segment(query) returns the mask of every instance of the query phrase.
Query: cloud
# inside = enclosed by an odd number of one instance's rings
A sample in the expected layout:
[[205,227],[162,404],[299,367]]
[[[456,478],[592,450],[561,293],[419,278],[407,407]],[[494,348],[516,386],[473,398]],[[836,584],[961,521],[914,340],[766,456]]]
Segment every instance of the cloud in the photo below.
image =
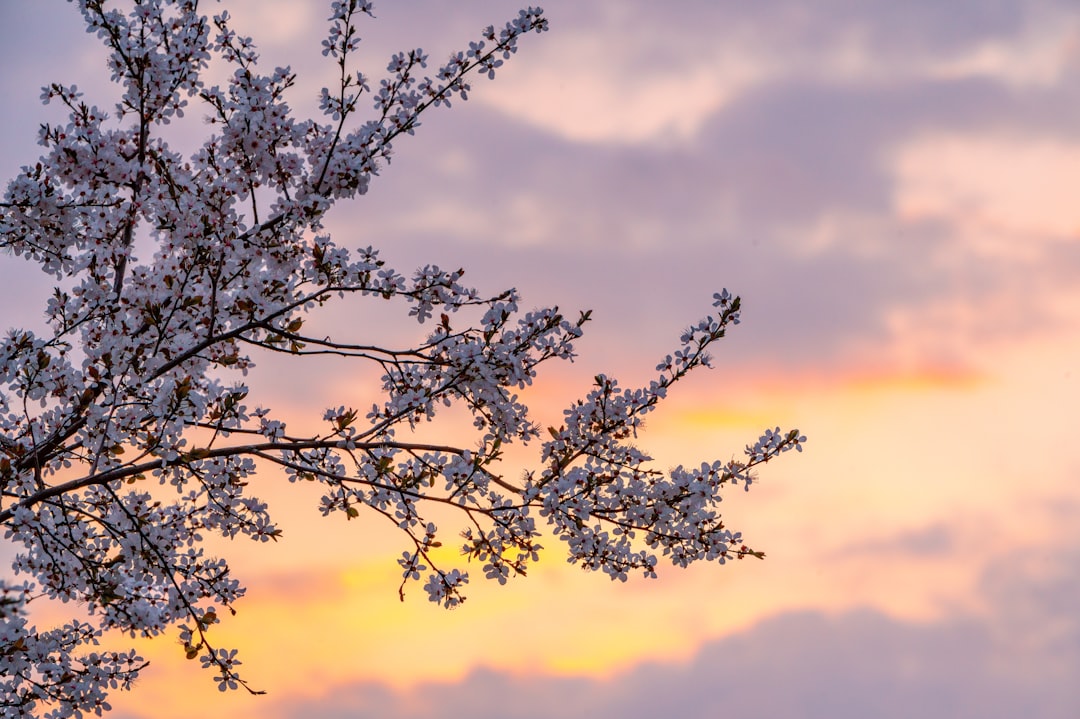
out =
[[[973,233],[994,238],[1004,235],[1012,239],[1025,235],[1037,240],[1075,241],[1080,235],[1080,213],[1076,207],[1073,189],[1080,184],[1080,141],[1069,143],[1040,138],[976,136],[943,136],[917,139],[899,150],[895,163],[897,182],[894,201],[899,215],[914,220],[945,218],[958,225],[970,227]],[[1013,241],[1013,253],[1008,259],[1030,257],[1031,249]]]
[[[846,371],[841,362],[914,362],[916,368],[962,366],[1008,335],[1062,330],[1061,309],[1077,260],[1074,243],[1031,243],[1030,233],[1063,232],[1071,225],[1067,202],[1035,191],[1031,177],[1061,177],[1056,187],[1069,188],[1071,154],[1055,151],[1077,145],[1077,130],[1062,120],[1077,111],[1068,83],[1020,88],[1002,79],[979,75],[899,74],[887,82],[842,81],[791,70],[711,111],[693,138],[681,144],[641,143],[634,145],[586,143],[523,118],[521,123],[490,113],[484,101],[451,114],[434,116],[371,192],[380,210],[348,212],[348,226],[398,239],[394,251],[423,250],[428,256],[453,253],[479,276],[542,289],[525,295],[537,303],[553,295],[566,305],[595,306],[598,319],[623,313],[646,342],[666,342],[671,321],[684,322],[702,309],[698,298],[725,284],[747,296],[747,326],[739,331],[762,357],[793,357],[790,348],[800,347],[799,360]],[[1010,234],[988,233],[968,212],[972,194],[987,221]],[[1008,22],[983,20],[987,36],[1009,39]],[[914,334],[922,349],[902,360],[894,353]],[[430,159],[434,172],[415,171],[423,156]],[[477,92],[480,99],[498,91],[498,83]],[[539,92],[534,104],[558,107]],[[992,169],[1007,166],[1018,171],[1012,178]],[[419,264],[423,252],[408,252],[408,260]],[[947,36],[932,41],[945,48]]]
[[1080,26],[1066,3],[961,2],[944,5],[935,2],[861,3],[840,0],[815,4],[810,12],[803,3],[690,2],[681,4],[677,13],[662,4],[644,2],[548,3],[549,14],[560,38],[529,49],[534,59],[515,69],[514,82],[499,85],[480,100],[511,116],[576,142],[677,145],[693,137],[710,116],[727,110],[755,91],[791,81],[884,88],[902,82],[981,78],[1015,87],[1049,86],[1059,81],[1077,61]]

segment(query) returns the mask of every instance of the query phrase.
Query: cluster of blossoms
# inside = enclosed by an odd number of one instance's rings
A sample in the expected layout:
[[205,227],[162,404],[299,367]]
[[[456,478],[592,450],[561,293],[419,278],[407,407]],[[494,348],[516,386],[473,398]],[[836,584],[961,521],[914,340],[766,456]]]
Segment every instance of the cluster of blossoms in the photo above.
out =
[[[290,480],[321,484],[323,514],[376,512],[401,529],[408,547],[400,560],[403,582],[422,581],[431,600],[453,608],[470,576],[460,568],[441,568],[432,556],[441,535],[424,514],[432,506],[454,506],[465,521],[463,555],[501,584],[538,557],[538,516],[566,543],[571,560],[623,580],[631,570],[654,576],[658,555],[676,563],[760,555],[724,525],[717,510],[725,484],[751,484],[753,468],[802,443],[799,432],[769,431],[738,460],[659,472],[633,443],[643,418],[687,372],[708,363],[708,348],[738,322],[739,298],[718,293],[714,314],[690,328],[647,387],[629,390],[600,374],[590,395],[570,405],[559,428],[537,426],[518,396],[548,359],[571,359],[588,312],[571,321],[556,308],[522,312],[513,289],[490,298],[463,284],[463,271],[426,266],[407,276],[387,266],[374,249],[347,250],[326,235],[321,220],[337,201],[363,194],[399,135],[415,132],[421,112],[467,96],[472,72],[493,76],[524,34],[548,29],[540,9],[528,8],[498,31],[493,26],[430,77],[420,75],[428,59],[420,49],[394,55],[377,89],[347,66],[359,40],[355,23],[372,5],[358,0],[334,1],[324,53],[341,67],[338,88],[322,91],[323,120],[296,121],[284,97],[296,79],[287,67],[260,75],[255,44],[232,31],[227,13],[205,18],[194,0],[140,0],[124,12],[101,0],[79,0],[86,24],[110,50],[109,68],[123,93],[111,114],[85,102],[76,87],[50,85],[43,98],[67,107],[66,123],[41,127],[44,156],[9,183],[0,208],[0,247],[37,265],[57,282],[46,308],[47,333],[12,330],[0,342],[0,522],[5,540],[19,548],[11,576],[0,578],[0,701],[5,716],[80,716],[107,710],[106,690],[128,687],[146,663],[132,652],[93,652],[105,630],[150,637],[177,627],[185,655],[216,672],[221,690],[245,687],[235,650],[215,645],[210,630],[245,591],[226,562],[203,552],[207,532],[268,542],[281,536],[264,503],[250,493],[257,462],[280,466]],[[367,411],[344,405],[327,411],[319,434],[296,436],[266,407],[250,404],[243,376],[258,351],[295,355],[332,354],[381,367],[383,395]],[[329,302],[367,298],[404,302],[408,315],[435,328],[408,350],[304,332],[306,316]],[[414,442],[412,429],[451,404],[468,408],[477,432],[473,447]],[[201,102],[215,133],[186,159],[169,148],[161,127],[181,117],[190,100]],[[28,604],[41,601],[81,602],[91,619],[44,631],[29,623]],[[499,470],[503,446],[537,442],[537,468],[515,484]],[[206,86],[201,78],[210,62],[223,62],[233,69],[226,87]],[[363,123],[350,122],[367,93],[375,115]],[[136,257],[135,242],[155,248],[151,257]]]

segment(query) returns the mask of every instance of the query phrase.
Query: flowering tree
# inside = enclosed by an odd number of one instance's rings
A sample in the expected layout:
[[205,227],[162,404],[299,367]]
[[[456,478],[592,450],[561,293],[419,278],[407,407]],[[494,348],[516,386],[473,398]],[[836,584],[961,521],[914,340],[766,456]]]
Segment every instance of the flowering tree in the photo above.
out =
[[[472,72],[493,76],[524,34],[548,29],[540,9],[526,9],[499,31],[491,27],[428,78],[421,49],[394,55],[379,85],[350,70],[358,17],[372,12],[364,0],[334,1],[323,51],[341,69],[338,86],[321,91],[322,120],[296,121],[284,99],[295,78],[287,67],[261,75],[252,41],[233,32],[226,11],[211,19],[199,13],[197,0],[141,0],[123,12],[104,0],[79,0],[85,22],[107,45],[112,79],[123,91],[111,115],[59,83],[46,88],[42,99],[66,106],[67,122],[40,129],[45,155],[9,183],[0,211],[0,245],[54,277],[45,333],[10,330],[0,346],[0,516],[6,540],[18,547],[12,574],[0,580],[0,704],[8,716],[75,716],[107,709],[106,690],[127,687],[147,663],[133,652],[95,650],[105,629],[152,637],[177,626],[186,655],[216,672],[221,689],[244,687],[235,650],[216,646],[211,629],[244,591],[226,563],[203,552],[207,532],[268,542],[280,535],[263,502],[250,492],[255,469],[277,465],[291,481],[321,485],[323,514],[381,514],[403,532],[402,583],[419,579],[431,600],[453,608],[470,576],[433,560],[442,535],[427,518],[433,505],[456,508],[464,524],[462,554],[499,583],[524,572],[539,550],[537,518],[565,543],[571,561],[622,580],[635,571],[654,577],[658,554],[677,564],[761,555],[725,525],[716,509],[725,485],[751,485],[754,468],[805,440],[796,432],[768,431],[736,460],[659,472],[632,442],[644,417],[679,379],[708,361],[708,349],[738,322],[740,300],[724,291],[714,296],[715,313],[683,332],[680,349],[662,360],[647,388],[627,389],[599,374],[589,395],[570,404],[559,427],[538,427],[517,395],[547,359],[571,359],[588,312],[571,321],[556,308],[522,312],[514,289],[489,298],[461,283],[463,273],[426,265],[408,277],[387,266],[373,248],[349,250],[330,240],[321,223],[334,203],[363,194],[399,135],[412,134],[426,110],[467,96]],[[380,367],[383,391],[374,405],[328,409],[317,434],[294,434],[269,408],[252,404],[242,378],[259,352],[336,355]],[[433,328],[411,348],[398,349],[305,332],[305,318],[330,302],[400,302],[415,321]],[[477,433],[470,447],[419,443],[411,430],[451,404],[468,408]],[[214,134],[189,158],[170,150],[163,127],[182,116],[190,100],[209,116]],[[30,624],[29,607],[36,600],[81,602],[88,618],[44,631]],[[535,468],[511,482],[500,468],[501,449],[515,442],[538,447]],[[212,61],[233,69],[226,87],[207,86],[200,77]],[[371,120],[354,122],[360,104],[374,106]]]

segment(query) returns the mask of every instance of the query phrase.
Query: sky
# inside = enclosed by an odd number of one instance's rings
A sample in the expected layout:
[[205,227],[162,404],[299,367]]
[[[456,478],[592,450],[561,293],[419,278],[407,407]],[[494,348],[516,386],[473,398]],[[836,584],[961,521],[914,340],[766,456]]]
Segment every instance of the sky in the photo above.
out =
[[[428,116],[363,198],[335,210],[327,226],[340,244],[376,247],[402,271],[428,263],[466,268],[466,279],[490,293],[517,286],[527,305],[595,310],[576,362],[544,376],[526,399],[552,421],[601,371],[640,384],[723,286],[743,296],[743,321],[715,353],[715,369],[686,380],[651,420],[639,443],[664,467],[730,458],[768,426],[798,427],[809,439],[805,450],[768,465],[751,491],[728,496],[725,515],[767,559],[660,571],[660,578],[618,584],[568,565],[553,539],[534,572],[503,587],[474,580],[467,604],[451,612],[429,605],[418,588],[397,601],[401,538],[372,522],[336,522],[318,517],[317,501],[267,473],[263,491],[286,533],[275,547],[218,544],[250,591],[216,633],[242,650],[246,679],[269,695],[222,694],[169,637],[138,646],[152,663],[134,692],[112,696],[118,718],[263,716],[271,719],[676,717],[1074,717],[1080,714],[1080,460],[1080,200],[1080,14],[1071,0],[742,1],[555,0],[544,5],[552,31],[527,37],[495,81],[476,80],[470,101]],[[104,106],[113,102],[98,47],[68,3],[6,0],[0,6],[0,172],[7,178],[37,158],[36,127],[60,116],[37,102],[42,84],[73,81]],[[362,68],[376,78],[392,51],[420,46],[437,60],[517,13],[507,0],[381,2],[363,29]],[[318,52],[328,13],[321,2],[229,1],[235,27],[255,37],[267,67],[290,64],[300,77],[292,105],[308,113],[334,69]],[[315,418],[328,406],[370,403],[378,378],[332,361],[304,374],[268,358],[251,375],[252,396],[286,414]],[[38,324],[49,287],[13,257],[0,257],[3,328]],[[356,305],[332,310],[321,321],[388,342],[409,331]]]

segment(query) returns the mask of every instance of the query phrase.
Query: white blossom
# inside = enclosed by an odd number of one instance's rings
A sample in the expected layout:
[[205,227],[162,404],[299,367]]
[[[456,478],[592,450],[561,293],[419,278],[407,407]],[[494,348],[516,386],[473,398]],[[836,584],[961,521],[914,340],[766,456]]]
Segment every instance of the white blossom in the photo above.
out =
[[[406,276],[386,264],[375,249],[338,244],[321,224],[333,204],[364,194],[400,136],[417,130],[421,113],[468,96],[473,72],[493,77],[524,34],[548,29],[540,8],[526,8],[498,31],[493,26],[427,77],[421,48],[394,54],[378,84],[350,67],[360,39],[355,21],[373,8],[360,0],[332,1],[323,54],[340,68],[338,85],[321,91],[321,118],[297,120],[286,99],[297,78],[287,66],[263,74],[255,42],[233,31],[227,11],[207,19],[191,0],[141,0],[123,11],[101,0],[79,0],[87,27],[105,43],[119,98],[108,112],[86,102],[76,87],[52,84],[41,99],[65,107],[66,121],[43,125],[38,139],[45,153],[9,183],[0,206],[0,246],[55,278],[56,288],[46,304],[47,332],[12,329],[0,341],[0,517],[4,538],[20,549],[11,566],[18,580],[0,579],[0,704],[6,716],[81,716],[108,710],[107,691],[128,688],[147,663],[134,653],[98,650],[104,631],[145,637],[178,630],[183,653],[215,673],[219,689],[253,688],[240,676],[237,649],[217,646],[212,629],[245,592],[226,561],[203,550],[210,533],[268,543],[282,535],[257,493],[256,464],[322,487],[321,513],[352,519],[367,511],[396,524],[404,538],[401,592],[424,575],[428,598],[449,608],[461,605],[470,576],[462,567],[441,567],[442,530],[426,518],[439,504],[458,510],[464,562],[476,561],[485,578],[504,583],[538,560],[542,527],[565,543],[570,561],[624,581],[634,571],[655,578],[659,556],[677,565],[762,555],[724,524],[718,509],[726,485],[751,485],[756,467],[806,441],[798,431],[767,430],[740,458],[660,472],[636,443],[644,418],[688,372],[709,363],[708,349],[739,321],[740,299],[725,291],[714,296],[715,313],[688,328],[646,387],[628,388],[601,374],[587,396],[568,405],[559,427],[538,424],[519,395],[548,360],[572,360],[589,312],[572,321],[555,306],[523,312],[514,289],[489,297],[463,283],[464,270],[427,265]],[[323,431],[297,436],[273,409],[250,403],[244,378],[256,348],[296,356],[328,353],[381,368],[382,397],[342,397],[322,415]],[[399,349],[306,330],[306,319],[329,302],[390,302],[417,322],[417,344]],[[470,412],[477,435],[469,447],[419,442],[411,431],[453,404]],[[162,128],[194,108],[210,121],[210,137],[186,158],[170,148]],[[46,629],[29,624],[29,603],[82,602],[90,619]],[[535,446],[535,466],[518,481],[508,480],[501,464],[503,447],[518,443]],[[205,85],[201,77],[211,62],[231,68],[225,87]],[[136,255],[136,237],[153,242],[152,255]]]

